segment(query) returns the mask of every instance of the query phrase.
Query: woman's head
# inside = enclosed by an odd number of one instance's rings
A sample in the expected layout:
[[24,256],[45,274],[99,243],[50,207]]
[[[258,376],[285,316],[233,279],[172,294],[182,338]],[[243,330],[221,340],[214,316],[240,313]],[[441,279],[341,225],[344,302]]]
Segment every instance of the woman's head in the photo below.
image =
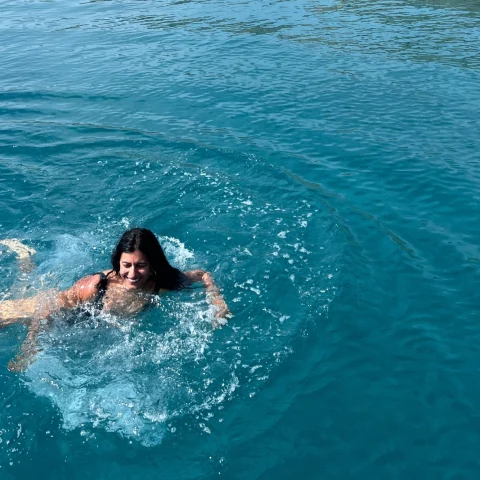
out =
[[150,280],[154,280],[156,290],[161,288],[170,289],[177,289],[181,287],[181,272],[170,265],[156,237],[150,230],[142,228],[135,228],[125,232],[120,239],[112,254],[111,261],[113,269],[117,275],[121,277],[127,287],[132,288],[144,288]]

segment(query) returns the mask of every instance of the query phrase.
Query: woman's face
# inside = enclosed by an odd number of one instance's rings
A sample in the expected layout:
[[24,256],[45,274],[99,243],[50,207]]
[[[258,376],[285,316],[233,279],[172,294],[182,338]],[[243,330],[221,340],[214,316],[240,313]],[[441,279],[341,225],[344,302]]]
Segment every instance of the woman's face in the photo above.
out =
[[129,289],[145,289],[150,278],[151,272],[150,266],[146,256],[142,252],[138,250],[132,253],[122,253],[120,260],[120,266],[119,275],[122,280],[124,286]]

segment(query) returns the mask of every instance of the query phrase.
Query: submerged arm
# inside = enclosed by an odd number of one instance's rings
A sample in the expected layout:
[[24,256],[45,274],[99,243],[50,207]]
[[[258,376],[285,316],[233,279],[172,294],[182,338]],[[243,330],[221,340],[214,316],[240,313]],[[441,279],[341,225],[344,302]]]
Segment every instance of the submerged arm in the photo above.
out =
[[38,336],[42,328],[45,328],[47,316],[54,311],[57,304],[57,298],[58,292],[54,291],[47,291],[30,298],[4,302],[0,306],[2,310],[2,326],[25,321],[30,320],[27,335],[20,348],[19,352],[14,359],[10,360],[8,364],[8,370],[16,372],[24,371],[34,360],[37,352],[38,352],[37,343]]
[[59,292],[55,290],[48,290],[40,293],[34,296],[22,299],[0,301],[0,328],[13,324],[28,321],[35,317],[45,317],[49,315],[59,308]]
[[210,303],[216,307],[215,319],[212,323],[213,328],[216,328],[227,323],[227,319],[232,315],[218,287],[215,283],[210,273],[203,270],[193,270],[193,271],[184,272],[192,282],[198,282],[202,281],[205,287]]
[[37,344],[38,336],[42,327],[42,321],[38,318],[34,318],[31,323],[27,335],[20,348],[20,350],[16,357],[8,362],[8,370],[15,372],[20,372],[25,371],[30,364],[34,362],[35,357],[39,350]]
[[31,298],[16,300],[7,300],[0,302],[0,327],[5,327],[12,324],[21,322],[28,319],[32,318],[35,312],[36,302],[36,297],[29,297]]
[[17,356],[8,363],[8,370],[18,372],[24,371],[35,360],[35,356],[38,352],[37,344],[38,336],[42,329],[46,327],[48,317],[52,314],[63,309],[71,309],[88,300],[98,293],[96,276],[82,278],[69,289],[61,292],[56,291],[42,292],[36,296],[25,299],[6,301],[0,303],[0,326],[5,326],[31,319],[26,337]]
[[64,291],[50,290],[41,292],[34,296],[25,299],[7,300],[0,302],[0,328],[13,324],[29,320],[35,317],[41,317],[45,318],[59,310],[74,308],[82,303],[94,298],[98,293],[97,285],[99,281],[98,276],[94,275],[80,279],[71,288]]

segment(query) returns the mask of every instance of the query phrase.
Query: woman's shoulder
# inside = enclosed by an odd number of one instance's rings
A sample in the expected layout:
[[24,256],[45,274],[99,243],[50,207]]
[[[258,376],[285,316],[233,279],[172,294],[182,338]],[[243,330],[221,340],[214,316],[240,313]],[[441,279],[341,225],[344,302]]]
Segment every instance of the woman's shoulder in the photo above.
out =
[[109,274],[113,271],[109,270],[105,270],[85,276],[80,279],[75,283],[74,287],[76,290],[79,297],[84,300],[88,300],[93,296],[98,294],[99,290],[105,289],[107,285],[109,278]]
[[109,280],[113,271],[111,270],[103,270],[105,271],[101,271],[87,275],[86,276],[79,279],[76,283],[76,284],[87,285],[95,285],[102,282],[102,281]]

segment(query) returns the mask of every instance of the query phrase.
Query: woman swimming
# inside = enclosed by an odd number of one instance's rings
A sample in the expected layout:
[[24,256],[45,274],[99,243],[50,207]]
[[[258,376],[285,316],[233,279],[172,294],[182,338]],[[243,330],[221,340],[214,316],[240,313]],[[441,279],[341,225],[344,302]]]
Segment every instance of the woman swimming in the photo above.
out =
[[[155,235],[149,229],[135,228],[124,232],[115,248],[111,257],[112,269],[90,275],[79,280],[70,288],[62,292],[48,291],[26,299],[0,301],[0,327],[24,321],[30,321],[28,334],[16,359],[9,362],[8,368],[13,371],[23,371],[33,360],[36,350],[36,340],[42,326],[51,314],[66,309],[72,309],[82,305],[91,304],[102,310],[117,315],[136,314],[150,303],[150,295],[172,290],[179,290],[188,287],[195,282],[203,282],[210,302],[216,307],[215,319],[212,324],[213,329],[225,323],[230,314],[224,299],[210,274],[202,269],[183,272],[170,265]],[[8,247],[16,253],[22,263],[27,264],[34,251],[15,240],[5,240],[0,243]]]

